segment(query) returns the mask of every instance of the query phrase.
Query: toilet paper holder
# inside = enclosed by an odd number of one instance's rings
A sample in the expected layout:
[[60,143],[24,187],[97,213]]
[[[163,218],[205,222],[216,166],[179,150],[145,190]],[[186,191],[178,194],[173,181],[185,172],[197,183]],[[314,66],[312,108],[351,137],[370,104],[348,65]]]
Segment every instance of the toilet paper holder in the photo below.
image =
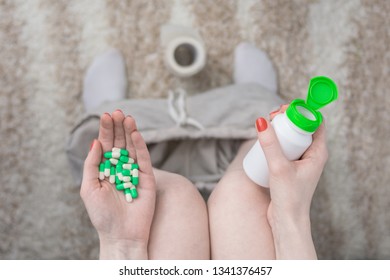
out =
[[190,77],[200,72],[204,67],[206,63],[206,53],[203,41],[197,31],[189,27],[170,24],[166,24],[161,27],[160,37],[161,45],[163,49],[164,61],[166,66],[170,72],[179,77]]

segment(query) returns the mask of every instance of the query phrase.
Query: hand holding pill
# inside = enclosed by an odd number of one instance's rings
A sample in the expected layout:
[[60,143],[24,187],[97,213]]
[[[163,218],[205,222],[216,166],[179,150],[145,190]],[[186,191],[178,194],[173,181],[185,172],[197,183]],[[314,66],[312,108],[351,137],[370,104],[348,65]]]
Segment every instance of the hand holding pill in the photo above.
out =
[[[84,164],[83,180],[80,193],[92,222],[98,233],[100,241],[100,258],[146,258],[151,225],[154,213],[156,194],[156,184],[148,150],[144,141],[137,129],[134,119],[129,116],[125,117],[121,111],[117,110],[111,114],[106,113],[101,116],[98,140],[94,140]],[[125,252],[132,255],[122,256],[114,255]]]

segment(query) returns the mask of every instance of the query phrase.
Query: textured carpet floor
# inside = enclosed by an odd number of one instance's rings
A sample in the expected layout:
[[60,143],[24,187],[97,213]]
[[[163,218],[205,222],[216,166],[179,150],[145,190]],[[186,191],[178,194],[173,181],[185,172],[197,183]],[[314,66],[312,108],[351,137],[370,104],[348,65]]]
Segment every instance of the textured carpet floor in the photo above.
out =
[[[73,183],[64,149],[71,128],[84,113],[81,97],[83,75],[93,57],[111,47],[119,48],[126,57],[129,85],[128,98],[165,97],[168,90],[181,86],[193,93],[232,83],[232,51],[239,41],[249,41],[268,52],[278,70],[280,94],[288,100],[305,96],[308,80],[314,75],[329,75],[339,84],[340,102],[323,111],[327,122],[330,157],[314,198],[312,210],[312,229],[319,257],[327,259],[390,259],[390,215],[386,214],[390,209],[390,116],[389,112],[390,102],[388,86],[390,73],[390,0],[312,0],[212,1],[206,0],[98,1],[0,0],[0,259],[85,259],[96,258],[98,254],[98,240],[79,196],[79,187]],[[168,22],[190,25],[199,30],[207,48],[208,62],[203,72],[187,80],[175,78],[165,70],[159,45],[160,26]]]

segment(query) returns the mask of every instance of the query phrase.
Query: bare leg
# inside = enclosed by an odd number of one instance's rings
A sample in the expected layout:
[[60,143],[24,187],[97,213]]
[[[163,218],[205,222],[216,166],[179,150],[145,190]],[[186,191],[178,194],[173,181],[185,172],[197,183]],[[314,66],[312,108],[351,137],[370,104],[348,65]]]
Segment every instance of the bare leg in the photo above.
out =
[[237,155],[212,193],[208,201],[209,218],[210,228],[211,254],[211,259],[275,259],[275,252],[272,233],[267,218],[267,211],[270,201],[269,190],[258,186],[251,181],[246,175],[242,167],[242,160],[255,141],[247,141],[242,144]]
[[155,212],[150,235],[148,251],[150,259],[210,259],[210,248],[207,207],[199,192],[192,183],[185,178],[179,175],[155,169],[154,172],[157,183],[157,196]]

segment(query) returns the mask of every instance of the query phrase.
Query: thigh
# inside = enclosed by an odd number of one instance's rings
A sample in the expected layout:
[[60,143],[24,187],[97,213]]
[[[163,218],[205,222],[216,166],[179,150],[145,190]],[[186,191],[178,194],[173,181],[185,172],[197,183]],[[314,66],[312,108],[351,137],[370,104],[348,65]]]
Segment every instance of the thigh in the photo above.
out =
[[205,202],[196,188],[189,180],[179,175],[155,169],[154,171],[157,183],[157,195],[155,212],[151,230],[148,250],[150,259],[210,259],[210,250],[208,220],[207,208]]
[[272,232],[267,220],[267,212],[270,201],[269,190],[256,185],[245,175],[242,166],[242,160],[246,153],[252,145],[254,141],[243,143],[237,155],[212,193],[208,201],[209,222],[210,226],[211,256],[212,259],[274,259],[275,257]]

